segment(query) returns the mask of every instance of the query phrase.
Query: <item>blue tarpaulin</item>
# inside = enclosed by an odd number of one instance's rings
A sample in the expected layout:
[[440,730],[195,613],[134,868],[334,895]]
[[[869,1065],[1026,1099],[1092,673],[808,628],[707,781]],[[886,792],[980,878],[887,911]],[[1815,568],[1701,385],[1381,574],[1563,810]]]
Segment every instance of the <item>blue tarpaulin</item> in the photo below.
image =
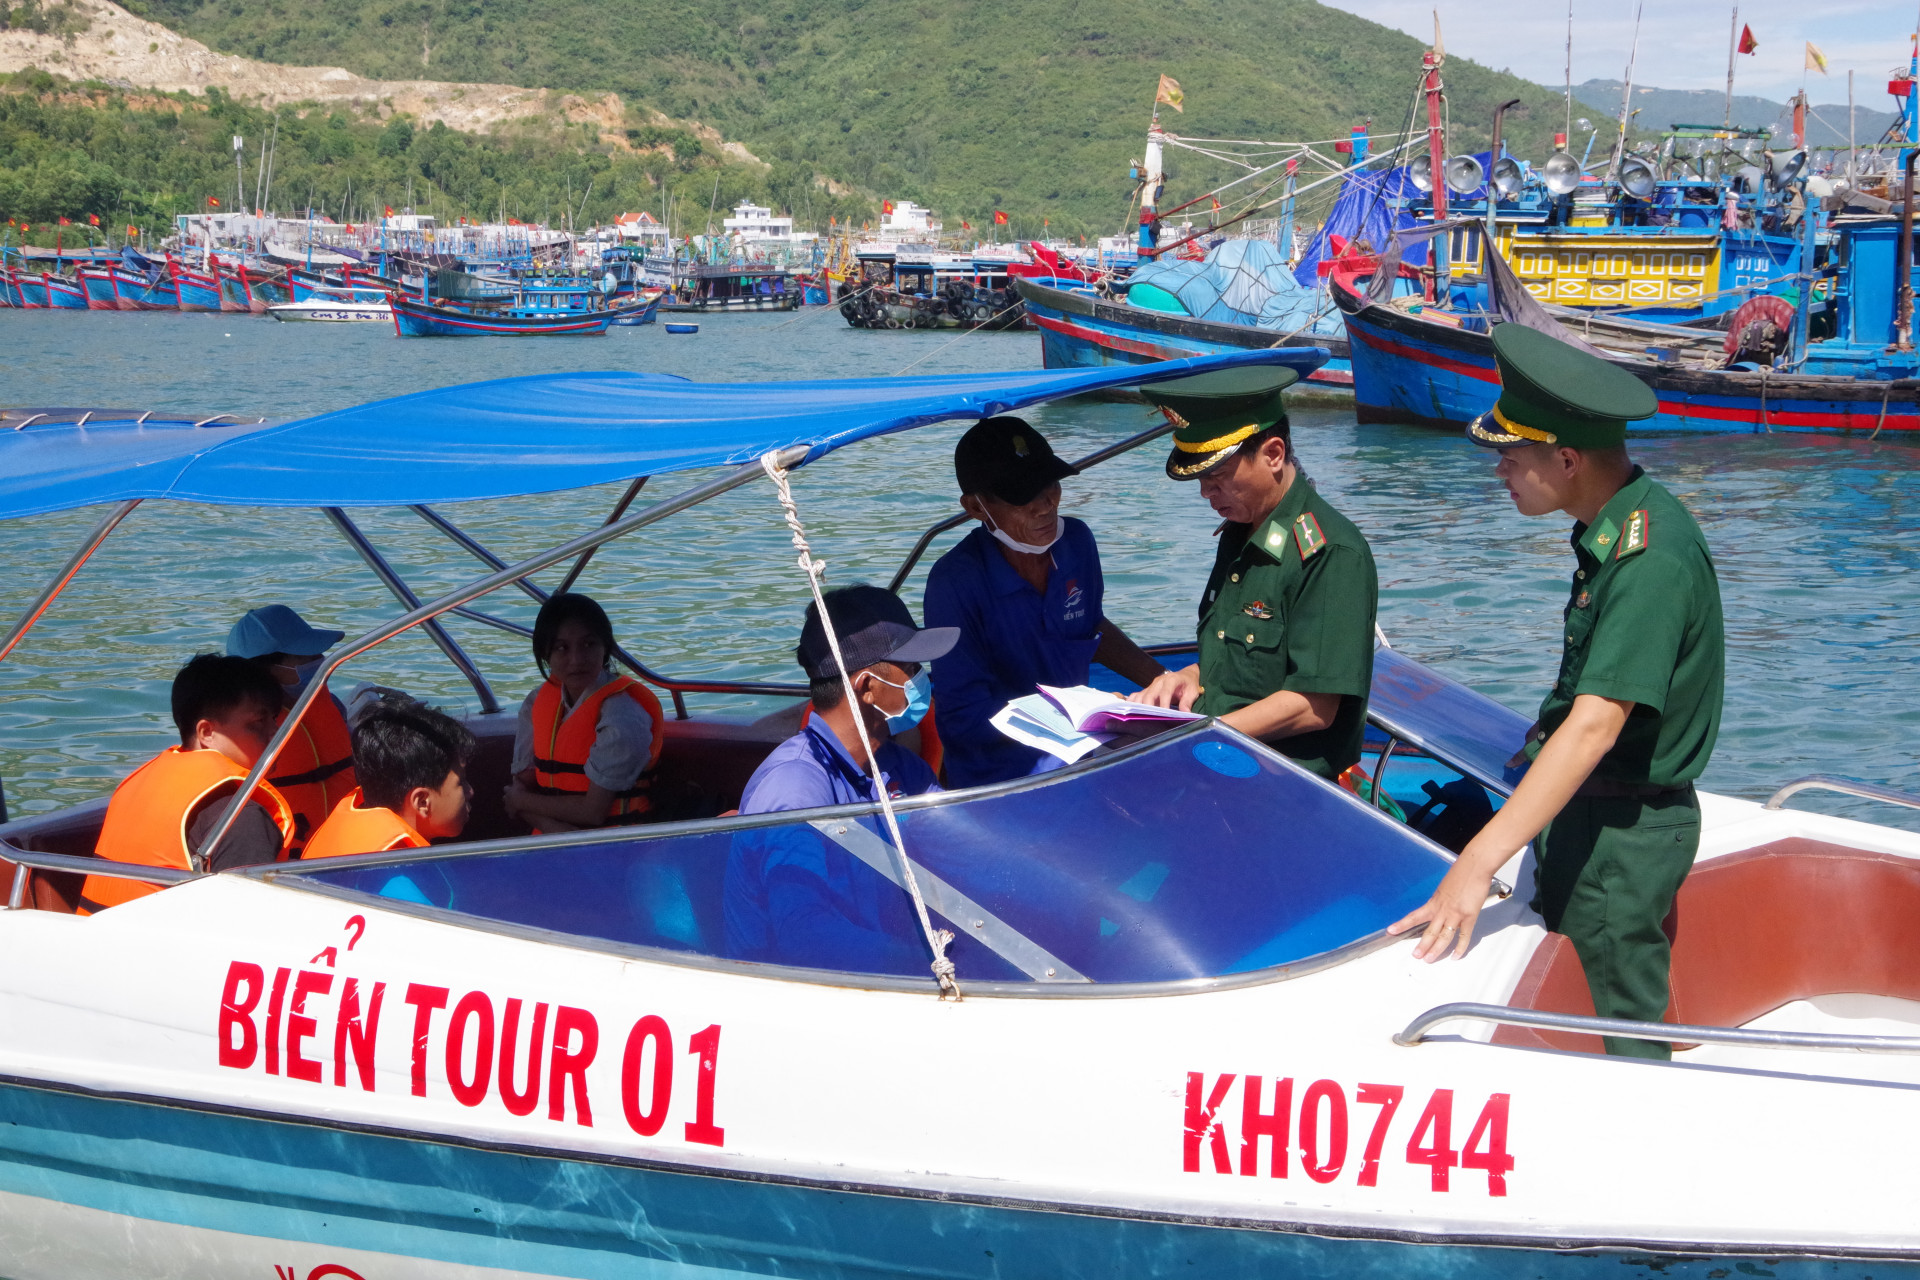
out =
[[52,412],[33,422],[34,410],[12,410],[0,424],[0,519],[136,498],[162,498],[237,506],[390,506],[497,498],[565,490],[672,471],[743,463],[793,445],[810,445],[809,461],[861,439],[947,420],[989,417],[1043,401],[1246,364],[1288,365],[1309,373],[1326,352],[1309,348],[1236,353],[1114,368],[759,383],[702,383],[665,375],[628,372],[567,373],[504,379],[425,391],[288,423],[247,424],[148,419],[124,411]]
[[[1418,220],[1405,209],[1409,203],[1427,198],[1412,182],[1404,165],[1383,171],[1359,171],[1348,176],[1325,221],[1314,237],[1294,273],[1297,282],[1309,288],[1316,287],[1318,264],[1332,255],[1331,236],[1338,235],[1350,243],[1366,240],[1374,252],[1384,252],[1393,231],[1414,226]],[[1401,261],[1408,266],[1423,266],[1427,261],[1428,247],[1424,241],[1406,247]],[[1486,165],[1484,152],[1479,158]]]

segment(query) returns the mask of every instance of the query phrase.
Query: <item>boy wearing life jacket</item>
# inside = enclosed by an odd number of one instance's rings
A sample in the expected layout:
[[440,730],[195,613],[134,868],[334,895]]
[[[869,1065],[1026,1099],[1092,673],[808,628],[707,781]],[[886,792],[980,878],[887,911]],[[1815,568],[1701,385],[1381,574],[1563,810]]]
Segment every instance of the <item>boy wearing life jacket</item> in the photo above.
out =
[[[187,870],[214,871],[284,859],[296,828],[290,805],[271,784],[262,781],[209,861],[204,848],[226,811],[228,802],[270,741],[281,706],[280,686],[261,668],[243,658],[202,653],[180,669],[173,682],[170,707],[181,740],[131,774],[114,790],[94,852],[110,861]],[[84,915],[156,892],[156,885],[91,874],[82,887],[80,911]]]
[[[269,780],[294,809],[296,823],[295,853],[345,796],[356,788],[350,733],[339,701],[330,695],[316,700],[304,714],[274,763]],[[234,624],[226,640],[227,654],[252,660],[272,675],[281,690],[282,719],[319,669],[326,652],[344,637],[342,631],[314,628],[289,606],[276,604],[252,610]]]
[[651,784],[663,743],[665,717],[658,699],[643,685],[610,669],[615,642],[609,618],[595,600],[577,593],[561,593],[545,601],[536,618],[532,640],[533,655],[545,679],[522,703],[510,768],[514,779],[503,794],[507,812],[529,823],[538,832],[555,832],[643,821],[652,808]]
[[444,713],[402,696],[392,696],[361,715],[352,732],[354,766],[361,785],[344,799],[311,836],[302,855],[303,860],[426,846],[433,840],[455,838],[464,831],[470,811],[471,790],[465,776],[476,742],[464,725]]

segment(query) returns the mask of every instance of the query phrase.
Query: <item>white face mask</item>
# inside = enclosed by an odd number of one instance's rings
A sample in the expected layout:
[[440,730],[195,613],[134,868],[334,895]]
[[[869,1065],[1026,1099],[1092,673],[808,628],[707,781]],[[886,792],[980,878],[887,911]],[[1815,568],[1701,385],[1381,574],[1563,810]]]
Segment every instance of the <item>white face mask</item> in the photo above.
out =
[[1029,544],[1015,540],[996,525],[989,516],[987,520],[988,530],[992,537],[1002,545],[1016,552],[1031,555],[1044,554],[1058,542],[1064,531],[1064,522],[1056,516],[1054,537],[1044,544]]

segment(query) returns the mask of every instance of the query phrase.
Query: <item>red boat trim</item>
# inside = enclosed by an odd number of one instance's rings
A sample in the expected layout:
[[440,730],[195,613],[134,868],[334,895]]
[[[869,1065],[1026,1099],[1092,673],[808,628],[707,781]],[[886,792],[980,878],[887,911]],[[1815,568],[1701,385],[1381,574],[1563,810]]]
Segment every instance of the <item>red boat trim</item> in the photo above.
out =
[[1757,400],[1751,408],[1660,400],[1660,414],[1682,419],[1703,419],[1741,423],[1755,427],[1824,428],[1836,430],[1866,430],[1879,425],[1884,430],[1905,431],[1920,430],[1920,414],[1887,412],[1882,425],[1879,406],[1869,401],[1861,401],[1858,412],[1844,413],[1808,411],[1782,407],[1783,401],[1768,402],[1763,425]]
[[1161,347],[1078,325],[1071,322],[1030,312],[1030,316],[1039,326],[1067,336],[1091,342],[1098,346],[1161,360],[1185,358],[1194,353]]
[[1499,380],[1496,368],[1473,365],[1368,332],[1363,326],[1349,324],[1350,336],[1377,350],[1482,381],[1497,384]]

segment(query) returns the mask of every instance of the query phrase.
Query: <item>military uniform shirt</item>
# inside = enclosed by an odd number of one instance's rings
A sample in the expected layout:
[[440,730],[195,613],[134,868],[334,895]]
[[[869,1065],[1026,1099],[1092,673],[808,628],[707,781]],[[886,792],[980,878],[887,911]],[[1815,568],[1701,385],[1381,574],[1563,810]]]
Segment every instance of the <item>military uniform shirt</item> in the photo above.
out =
[[1359,760],[1371,677],[1377,595],[1376,569],[1368,544],[1356,527],[1324,501],[1304,475],[1298,475],[1272,514],[1256,528],[1229,523],[1222,529],[1215,564],[1199,609],[1198,662],[1202,692],[1194,709],[1210,716],[1221,716],[1279,691],[1342,695],[1339,708],[1330,727],[1274,741],[1275,748],[1328,779]]
[[1566,719],[1576,695],[1592,694],[1635,704],[1615,743],[1593,772],[1597,780],[1675,787],[1701,776],[1717,737],[1724,684],[1724,633],[1717,579],[1705,538],[1686,508],[1636,467],[1629,482],[1605,505],[1591,527],[1576,523],[1571,540],[1578,562],[1565,617],[1563,658],[1556,684],[1541,706],[1540,727],[1548,736]]

